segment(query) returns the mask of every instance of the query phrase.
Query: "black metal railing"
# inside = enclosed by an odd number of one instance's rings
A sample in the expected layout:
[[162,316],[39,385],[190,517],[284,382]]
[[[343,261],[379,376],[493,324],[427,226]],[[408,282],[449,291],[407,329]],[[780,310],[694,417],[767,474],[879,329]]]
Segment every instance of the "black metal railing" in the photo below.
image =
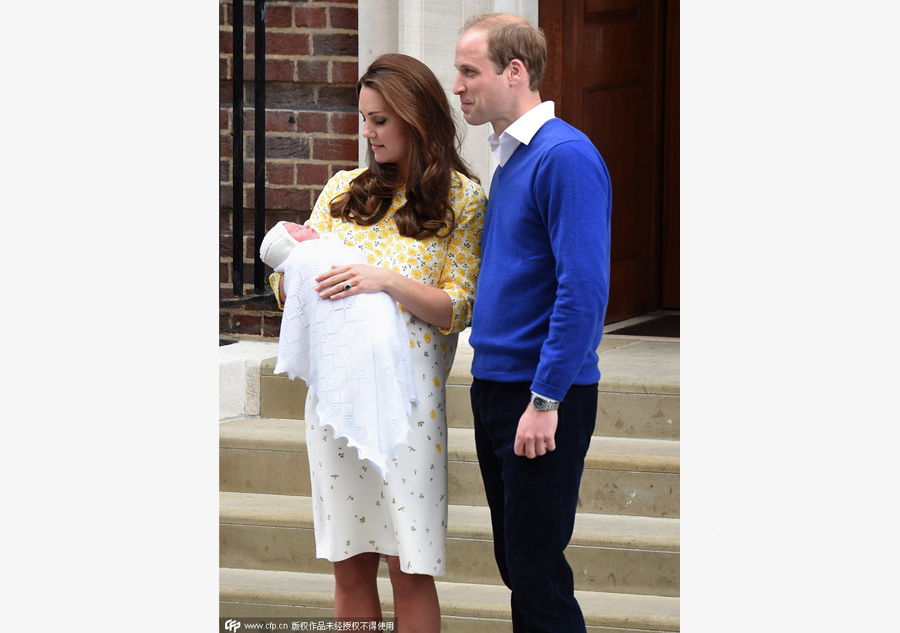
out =
[[244,294],[244,250],[243,245],[244,221],[243,189],[244,184],[243,117],[244,52],[243,41],[243,0],[235,0],[233,12],[233,174],[232,222],[233,244],[232,266],[233,298],[220,301],[223,306],[249,302],[272,293],[266,288],[264,266],[260,257],[260,245],[265,233],[265,112],[266,99],[265,78],[265,0],[254,0],[254,104],[255,120],[254,143],[254,245],[254,285],[252,293]]

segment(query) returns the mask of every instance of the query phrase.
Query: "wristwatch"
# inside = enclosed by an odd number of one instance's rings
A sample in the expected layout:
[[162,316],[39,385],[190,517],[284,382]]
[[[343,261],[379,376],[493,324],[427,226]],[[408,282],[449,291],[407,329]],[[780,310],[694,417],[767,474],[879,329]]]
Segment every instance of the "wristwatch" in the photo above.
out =
[[561,402],[549,399],[532,392],[531,397],[531,402],[535,409],[539,411],[549,411],[558,410],[560,403]]

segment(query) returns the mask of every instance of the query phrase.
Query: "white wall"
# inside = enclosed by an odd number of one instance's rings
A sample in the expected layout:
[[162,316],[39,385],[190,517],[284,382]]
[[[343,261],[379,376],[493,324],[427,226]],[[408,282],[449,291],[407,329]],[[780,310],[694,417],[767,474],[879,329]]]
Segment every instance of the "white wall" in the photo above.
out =
[[[358,7],[359,27],[359,71],[361,75],[372,61],[381,54],[392,52],[407,54],[420,60],[433,71],[444,88],[464,135],[462,153],[480,179],[487,193],[491,176],[496,165],[491,156],[485,139],[491,130],[489,124],[473,127],[466,124],[459,109],[459,99],[451,93],[456,74],[454,63],[455,46],[462,26],[468,17],[477,13],[504,12],[523,16],[534,25],[538,25],[538,0],[361,0]],[[366,142],[360,133],[360,166],[365,164]]]

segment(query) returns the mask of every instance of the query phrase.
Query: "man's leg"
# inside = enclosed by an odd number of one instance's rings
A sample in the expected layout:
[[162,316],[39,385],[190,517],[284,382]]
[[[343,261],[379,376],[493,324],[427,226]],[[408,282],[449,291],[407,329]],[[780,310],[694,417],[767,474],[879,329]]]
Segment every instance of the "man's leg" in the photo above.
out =
[[584,459],[594,427],[597,402],[597,385],[571,388],[560,408],[555,451],[531,460],[514,455],[513,447],[518,420],[530,397],[529,385],[494,383],[481,384],[476,388],[473,382],[473,407],[477,405],[476,442],[481,444],[479,456],[491,508],[498,563],[504,580],[513,591],[512,604],[514,631],[585,631],[583,617],[574,596],[573,575],[563,553],[572,535]]
[[[506,552],[504,529],[504,486],[502,478],[502,460],[495,454],[494,441],[485,423],[493,419],[492,410],[497,407],[504,411],[503,390],[495,388],[504,384],[474,379],[470,393],[472,404],[477,454],[487,500],[491,515],[495,557],[502,580],[511,590],[511,586],[506,566]],[[494,421],[490,427],[496,427],[498,422]],[[482,410],[485,414],[484,423],[482,417]]]

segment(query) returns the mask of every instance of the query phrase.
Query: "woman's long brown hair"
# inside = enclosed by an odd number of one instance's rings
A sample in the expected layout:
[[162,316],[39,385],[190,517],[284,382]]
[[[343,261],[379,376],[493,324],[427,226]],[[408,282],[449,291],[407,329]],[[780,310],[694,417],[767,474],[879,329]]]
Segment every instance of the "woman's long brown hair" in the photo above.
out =
[[374,159],[370,145],[367,154],[368,168],[352,181],[348,191],[331,201],[331,216],[364,225],[373,225],[385,216],[398,189],[406,184],[406,202],[393,216],[401,235],[423,240],[436,235],[446,238],[456,228],[457,217],[448,200],[452,179],[451,169],[477,181],[459,154],[460,137],[446,96],[438,80],[427,66],[415,58],[400,54],[387,54],[376,58],[356,85],[358,97],[363,86],[376,90],[407,125],[408,147],[408,172],[404,183],[396,165],[392,163],[379,164]]

